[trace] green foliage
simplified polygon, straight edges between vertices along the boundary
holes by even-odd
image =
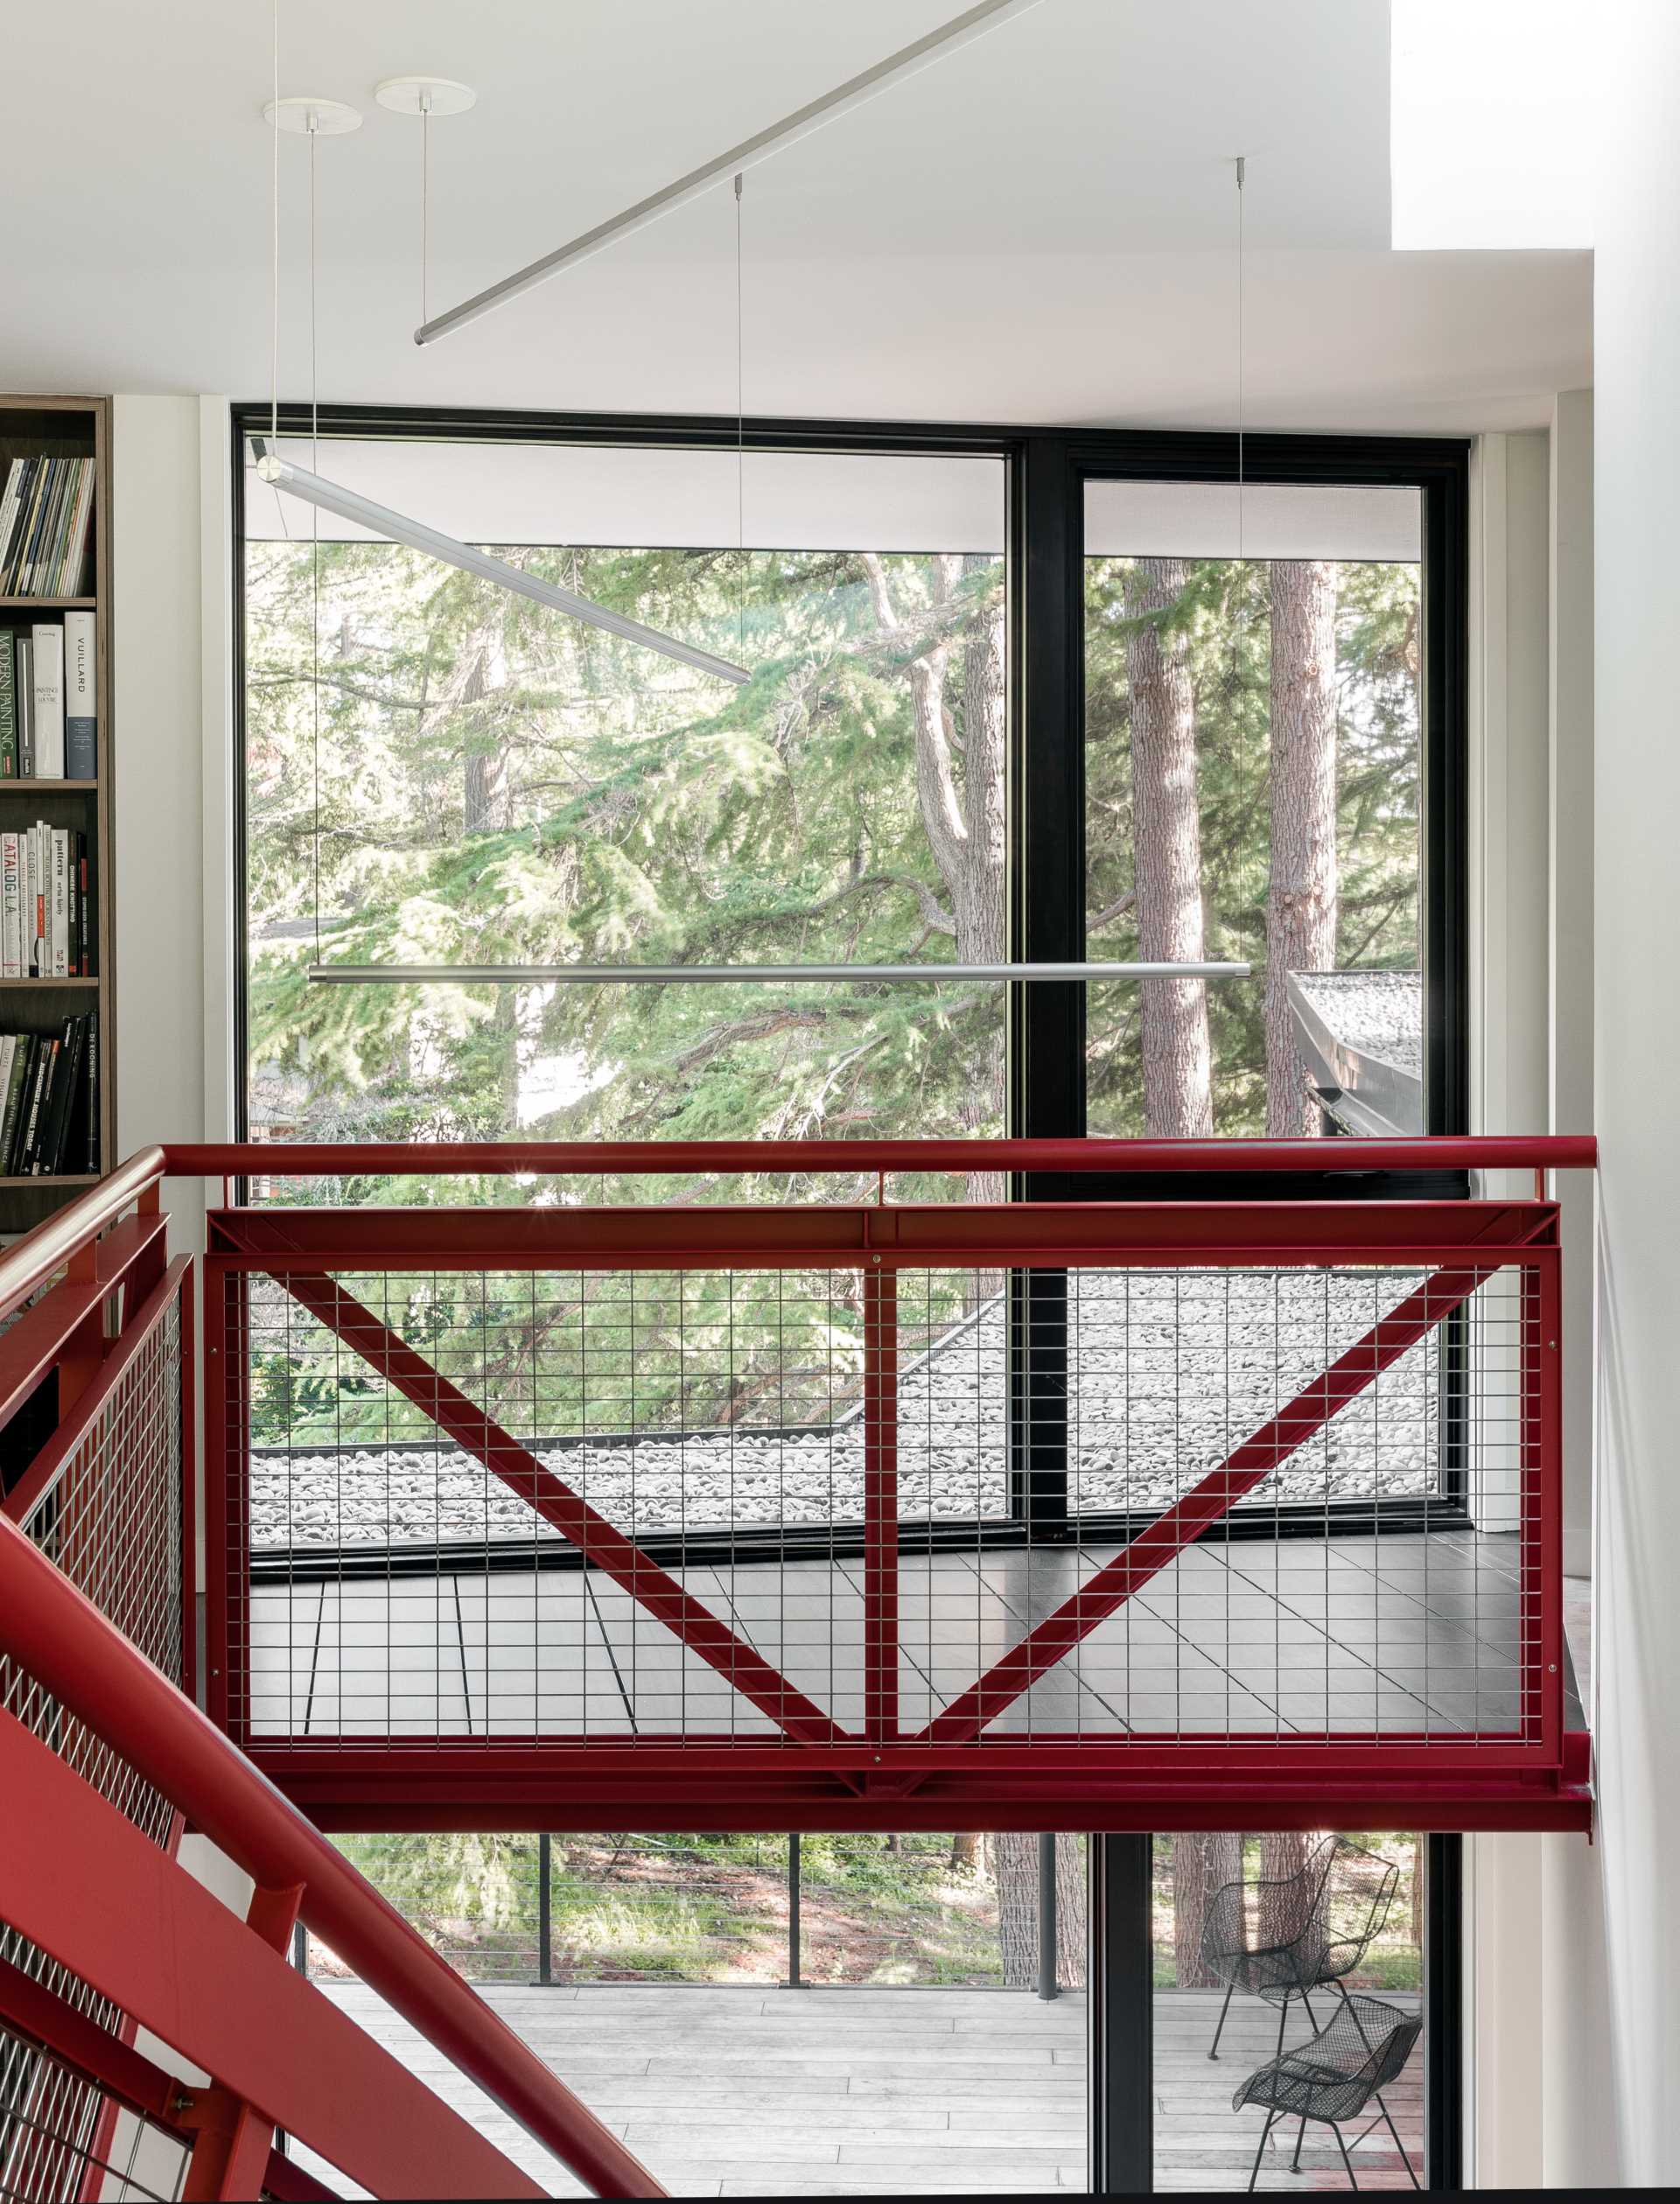
[[[536,550],[510,555],[641,619],[746,658],[755,677],[738,692],[561,616],[387,545],[260,545],[249,551],[250,1028],[256,1116],[322,1137],[710,1137],[972,1130],[974,1091],[996,1089],[1003,1011],[998,990],[776,988],[327,989],[306,982],[318,921],[325,955],[364,962],[870,961],[950,954],[950,936],[926,926],[950,900],[920,824],[908,661],[946,638],[960,784],[964,623],[999,615],[1001,569],[982,563],[941,607],[931,560],[880,561],[896,622],[882,627],[862,560],[837,555]]]
[[[554,1838],[550,1890],[553,1973],[561,1981],[724,1982],[782,1978],[788,1962],[787,1842],[779,1837],[676,1835]],[[864,1835],[806,1837],[802,1866],[802,1970],[811,1981],[990,1985],[1002,1978],[995,1886],[984,1867],[972,1874],[953,1867],[948,1834],[898,1839]],[[472,1979],[530,1981],[537,1973],[537,1839],[472,1836],[348,1837],[337,1840],[358,1869]]]

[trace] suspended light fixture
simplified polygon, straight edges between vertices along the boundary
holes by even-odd
[[[310,981],[337,984],[462,985],[738,983],[914,983],[1052,982],[1082,983],[1106,980],[1196,979],[1221,980],[1250,977],[1252,967],[1246,962],[1004,962],[977,963],[606,965],[580,963],[406,966],[318,962],[307,969]]]
[[[414,340],[424,346],[592,256],[620,238],[634,234],[729,177],[738,174],[856,108],[941,58],[1040,4],[1040,0],[982,0],[962,14],[659,191],[417,327]]]
[[[561,611],[589,625],[689,665],[710,676],[739,686],[752,678],[747,669],[620,614],[368,499],[342,485],[279,457],[260,439],[254,439],[259,477],[267,483],[312,506],[492,582],[506,591]]]
[[[268,442],[253,438],[260,479],[308,504],[494,584],[498,586],[738,687],[751,679],[746,668],[612,611],[365,497],[338,482],[282,458],[277,451],[277,387]],[[467,112],[477,101],[472,88],[452,80],[414,75],[386,80],[376,88],[375,99],[388,110],[418,116],[422,126],[420,216],[420,290],[424,314],[429,265],[430,124],[433,120]],[[331,101],[301,98],[280,100],[277,92],[263,111],[276,129],[327,135],[360,127],[357,111]],[[276,247],[277,328],[277,227]]]

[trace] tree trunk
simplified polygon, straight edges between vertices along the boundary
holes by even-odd
[[[1262,1835],[1259,1871],[1262,1886],[1257,1898],[1256,1942],[1259,1949],[1278,1948],[1294,1942],[1306,1928],[1310,1908],[1306,1900],[1311,1895],[1288,1879],[1296,1877],[1305,1865],[1314,1838],[1304,1832],[1276,1831]],[[1282,1881],[1283,1888],[1269,1887]]]
[[[1172,1844],[1175,1981],[1180,1989],[1216,1986],[1220,1979],[1205,1963],[1201,1956],[1202,1932],[1208,1902],[1219,1889],[1242,1879],[1242,1839],[1237,1833],[1175,1833]]]
[[[1183,560],[1144,558],[1135,562],[1127,582],[1127,616],[1136,623],[1127,643],[1134,819],[1134,864],[1138,954],[1143,961],[1197,961],[1205,955],[1194,704],[1186,637],[1146,616],[1170,612],[1187,586],[1187,567]],[[1211,1057],[1205,982],[1162,979],[1141,983],[1144,1125],[1152,1137],[1196,1137],[1212,1135]]]
[[[1036,1835],[1002,1830],[995,1836],[993,1845],[1004,1984],[1006,1988],[1030,1989],[1037,1981],[1038,1948],[1038,1853]]]
[[[953,1833],[948,1865],[951,1872],[972,1875],[979,1871],[981,1837],[977,1833]]]
[[[1270,834],[1265,1007],[1267,1131],[1271,1137],[1312,1136],[1320,1130],[1320,1114],[1306,1090],[1296,1047],[1286,983],[1288,972],[1331,969],[1335,962],[1338,893],[1336,834],[1336,569],[1332,562],[1278,561],[1270,566]]]

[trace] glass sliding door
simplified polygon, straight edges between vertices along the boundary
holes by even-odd
[[[1187,1833],[1154,1839],[1152,1949],[1155,2188],[1211,2191],[1290,2187],[1409,2188],[1427,2184],[1425,2146],[1427,1838],[1413,1834]]]
[[[1086,1015],[1088,1130],[1166,1137],[1424,1131],[1422,915],[1422,496],[1413,486],[1236,487],[1229,484],[1096,480],[1085,488],[1087,953],[1097,957],[1247,962],[1249,978],[1092,986]]]

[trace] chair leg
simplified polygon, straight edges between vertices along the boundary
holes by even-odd
[[[1350,2187],[1357,2191],[1358,2186],[1350,2159],[1338,2124],[1332,2121],[1331,2126],[1337,2141],[1348,2175]]]
[[[1307,1991],[1303,1988],[1300,1993],[1312,2032],[1316,2035],[1319,2032],[1315,2013],[1312,2006]]]
[[[1219,2043],[1234,1991],[1235,1984],[1234,1980],[1228,1985],[1212,2047],[1208,2055],[1210,2060],[1217,2060]]]
[[[1281,2058],[1283,2054],[1288,2008],[1292,1992],[1286,1991],[1280,2008],[1280,2019],[1276,2056]]]
[[[1384,2101],[1378,2092],[1376,2100],[1415,2190],[1422,2187]]]
[[[1256,2157],[1247,2189],[1251,2193],[1255,2188],[1264,2148],[1272,2125],[1278,2116],[1275,2110],[1270,2110],[1256,2151]]]
[[[1292,2173],[1298,2173],[1300,2166],[1300,2156],[1306,2123],[1306,2117],[1302,2115],[1298,2131],[1298,2134],[1291,2166]]]

